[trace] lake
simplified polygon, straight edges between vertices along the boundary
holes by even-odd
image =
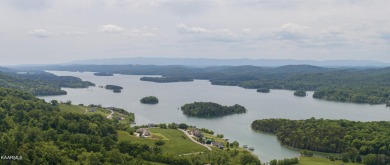
[[[109,77],[103,77],[95,76],[90,72],[74,72],[52,71],[50,72],[61,76],[74,76],[95,83],[96,87],[80,89],[63,88],[69,94],[60,96],[54,96],[40,97],[47,101],[54,100],[65,101],[70,100],[75,104],[100,104],[105,107],[112,106],[125,109],[135,114],[137,124],[160,123],[185,123],[202,128],[207,128],[212,130],[217,134],[224,134],[225,138],[229,138],[231,142],[237,140],[241,145],[247,145],[255,148],[254,154],[258,155],[263,163],[272,159],[279,159],[295,157],[300,155],[299,151],[291,149],[280,144],[275,136],[268,134],[255,132],[251,130],[250,125],[255,119],[279,118],[296,119],[307,119],[313,117],[317,118],[336,119],[345,119],[363,121],[371,121],[390,120],[390,108],[386,108],[385,105],[375,105],[333,102],[314,99],[311,97],[314,92],[308,92],[308,97],[298,97],[293,95],[293,91],[283,90],[273,90],[269,93],[259,93],[252,89],[244,89],[239,87],[229,86],[221,86],[211,85],[209,81],[205,80],[196,80],[193,82],[159,83],[149,82],[138,80],[144,76],[134,75],[116,75]],[[186,103],[192,103],[198,101],[214,102],[223,105],[230,105],[239,104],[246,107],[247,113],[207,119],[188,117],[183,114],[179,108]],[[159,103],[155,105],[149,105],[141,104],[139,100],[143,97],[152,95],[158,97]],[[109,84],[123,86],[122,93],[116,93],[97,86],[104,86]]]

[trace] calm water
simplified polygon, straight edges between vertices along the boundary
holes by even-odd
[[[272,135],[252,131],[250,127],[251,122],[257,119],[276,118],[301,119],[312,118],[343,119],[367,121],[390,120],[390,108],[387,108],[383,105],[373,105],[331,102],[314,99],[311,97],[314,92],[309,92],[307,97],[294,97],[293,91],[283,90],[272,90],[269,94],[259,93],[254,90],[237,87],[211,85],[209,81],[197,80],[193,82],[173,83],[158,83],[139,81],[142,76],[128,75],[115,75],[112,77],[98,77],[89,72],[67,72],[53,71],[54,74],[61,75],[74,76],[95,83],[97,87],[92,87],[85,89],[76,89],[64,88],[68,93],[68,95],[60,96],[40,97],[48,101],[55,99],[61,101],[71,100],[75,104],[100,104],[104,106],[113,106],[125,109],[136,114],[136,124],[182,122],[199,127],[208,128],[219,134],[223,134],[232,141],[236,140],[242,145],[246,144],[255,148],[254,153],[259,156],[262,161],[268,161],[272,159],[279,159],[299,156],[299,152],[280,145],[276,137]],[[210,101],[225,105],[241,104],[247,108],[247,113],[217,118],[207,119],[194,118],[185,116],[178,108],[187,103],[191,103],[197,101]],[[151,95],[156,96],[159,100],[159,104],[155,105],[144,105],[139,102],[140,98]],[[108,84],[119,85],[125,88],[121,93],[117,93],[98,87],[107,85]]]

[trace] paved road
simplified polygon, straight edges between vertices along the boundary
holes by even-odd
[[[187,131],[180,129],[178,129],[187,135],[187,137],[191,138],[189,139],[196,143],[205,147],[209,150],[211,151],[212,149],[208,146],[199,142],[192,138],[192,137]]]

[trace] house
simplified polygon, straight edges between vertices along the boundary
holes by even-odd
[[[139,134],[140,137],[147,137],[151,135],[150,131],[145,128],[139,128],[139,130],[138,128],[136,132]]]
[[[155,127],[157,126],[153,123],[149,123],[148,126],[149,127]]]
[[[221,149],[224,149],[225,146],[224,143],[222,143],[214,141],[214,142],[211,143],[212,145],[217,147]]]
[[[203,137],[203,134],[201,133],[202,132],[197,129],[195,129],[192,131],[192,135],[196,137],[201,138]]]
[[[89,109],[89,112],[96,112],[96,108],[95,107],[91,107],[93,108]]]

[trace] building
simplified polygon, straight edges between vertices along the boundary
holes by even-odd
[[[195,129],[192,131],[192,135],[196,137],[201,138],[203,137],[203,134],[201,133],[202,132],[197,129]]]
[[[96,112],[96,108],[95,107],[91,107],[93,108],[90,108],[89,112]]]
[[[151,135],[150,131],[145,128],[139,128],[139,130],[138,128],[136,132],[139,134],[140,137],[149,137]]]

